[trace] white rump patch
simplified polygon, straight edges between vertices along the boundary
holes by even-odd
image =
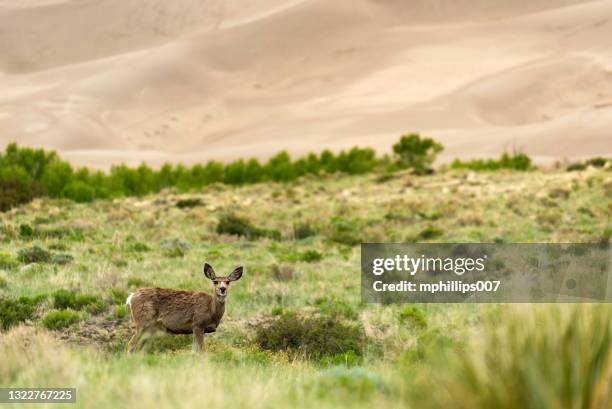
[[[134,294],[135,293],[130,293],[126,300],[125,304],[130,306],[131,308],[131,301]]]

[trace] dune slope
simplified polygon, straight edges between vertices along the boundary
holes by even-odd
[[[417,131],[441,140],[447,148],[442,158],[494,155],[509,149],[521,149],[543,161],[559,158],[612,154],[612,46],[612,1],[545,0],[509,2],[501,0],[404,1],[400,0],[252,0],[246,3],[235,0],[183,1],[140,0],[0,0],[0,144],[17,143],[54,148],[76,163],[104,167],[117,162],[158,164],[167,160],[189,162],[250,156],[266,157],[284,148],[295,154],[326,148],[337,149],[358,144],[385,150],[404,132]]]

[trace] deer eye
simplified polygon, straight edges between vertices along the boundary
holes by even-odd
[[[219,282],[217,281],[213,281],[214,285],[218,285]]]

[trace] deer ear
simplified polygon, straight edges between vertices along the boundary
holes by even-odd
[[[243,273],[243,267],[241,266],[237,268],[228,276],[228,279],[231,281],[236,281],[240,279]]]
[[[210,264],[206,263],[204,265],[203,272],[206,277],[211,280],[215,280],[216,279],[216,275],[213,268]]]

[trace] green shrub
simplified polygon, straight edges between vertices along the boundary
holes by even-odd
[[[336,170],[345,173],[353,175],[360,174],[373,171],[382,162],[376,156],[375,151],[369,148],[363,148],[353,147],[348,152],[344,151],[339,153],[336,159]]]
[[[17,255],[17,259],[21,262],[25,264],[36,263],[46,263],[50,261],[52,256],[50,252],[41,247],[37,246],[31,246],[33,247],[24,248],[19,250]]]
[[[580,162],[575,162],[577,163],[571,163],[567,165],[566,170],[566,171],[570,172],[575,171],[581,171],[586,169],[587,167],[588,166],[584,163]]]
[[[418,174],[423,174],[430,173],[432,165],[438,153],[443,150],[443,146],[430,138],[422,138],[417,134],[404,135],[400,138],[399,142],[393,145],[393,151],[397,158],[397,164],[402,168],[412,169]]]
[[[35,198],[41,196],[42,192],[39,186],[21,166],[9,165],[5,165],[0,154],[0,212],[8,211],[12,208],[29,202]]]
[[[358,326],[343,323],[334,318],[326,317],[300,318],[293,314],[285,314],[267,323],[260,324],[256,329],[255,342],[264,350],[278,351],[285,350],[290,352],[295,357],[303,356],[309,359],[319,360],[323,358],[351,352],[358,356],[362,355],[365,336],[362,329]]]
[[[106,309],[105,303],[98,297],[93,295],[81,294],[77,294],[76,299],[76,310],[85,310],[92,314],[98,314],[102,312]]]
[[[123,304],[121,305],[116,305],[114,311],[114,317],[119,319],[123,319],[124,318],[128,315],[129,311],[128,310],[127,305]]]
[[[284,308],[281,306],[274,306],[271,311],[271,315],[274,316],[280,316],[284,314]]]
[[[216,231],[220,234],[225,234],[241,236],[245,237],[250,238],[254,236],[257,237],[257,230],[248,219],[240,217],[234,214],[229,213],[221,216],[217,225]]]
[[[531,158],[523,153],[514,153],[511,155],[507,153],[503,153],[499,160],[491,159],[475,159],[467,161],[463,161],[456,159],[452,162],[450,167],[453,169],[467,169],[475,171],[493,171],[503,169],[508,169],[522,171],[527,171],[533,169]]]
[[[84,237],[83,228],[63,227],[46,228],[40,227],[33,227],[28,224],[21,224],[19,228],[19,237],[24,240],[30,240],[35,238],[44,239],[48,239],[52,238],[57,239],[63,239],[65,238],[76,241],[81,241]]]
[[[149,246],[147,244],[140,242],[137,241],[129,244],[128,247],[129,250],[135,252],[147,252],[151,250]]]
[[[60,161],[58,160],[46,166],[40,181],[42,189],[51,197],[60,197],[64,189],[74,177],[74,173],[72,167],[68,162]]]
[[[260,228],[254,225],[247,219],[231,213],[228,213],[221,216],[217,225],[216,230],[217,234],[224,234],[240,236],[254,240],[264,236],[278,241],[281,237],[281,233],[275,230],[271,230]]]
[[[4,154],[0,154],[0,168],[5,169],[15,167],[21,172],[27,176],[32,180],[39,181],[50,165],[58,160],[56,152],[48,152],[42,149],[24,148],[18,147],[16,143],[11,143],[6,146]]]
[[[612,161],[612,158],[596,157],[584,161],[571,163],[567,165],[566,170],[569,171],[578,171],[585,170],[588,166],[592,166],[596,168],[601,168],[605,166],[607,162]]]
[[[319,252],[315,250],[307,250],[303,252],[293,252],[284,254],[280,256],[280,260],[291,262],[297,262],[301,261],[311,263],[319,261],[323,258],[323,255]]]
[[[418,240],[429,240],[437,238],[443,235],[444,234],[443,230],[440,229],[434,226],[430,225],[425,228],[420,232],[419,233],[416,238]]]
[[[93,295],[81,294],[63,289],[55,291],[52,295],[54,309],[63,310],[67,309],[78,310],[85,310],[93,314],[101,313],[105,309],[105,305],[99,297]]]
[[[30,239],[35,236],[34,235],[34,230],[30,225],[26,224],[21,224],[19,228],[20,233],[20,237],[23,239]]]
[[[62,192],[62,196],[66,198],[70,199],[78,203],[82,203],[91,202],[95,197],[95,189],[86,183],[78,180],[72,182],[65,187]]]
[[[110,301],[113,304],[117,304],[121,305],[124,304],[128,296],[128,295],[127,291],[115,288],[111,288],[109,291]]]
[[[261,234],[260,237],[264,237],[268,238],[272,240],[277,240],[275,241],[281,240],[282,236],[280,232],[278,230],[272,229],[259,229]]]
[[[597,168],[601,168],[605,166],[608,162],[612,161],[612,158],[596,157],[589,159],[585,162],[589,165]]]
[[[187,208],[191,208],[199,206],[202,206],[202,202],[201,199],[197,198],[191,198],[187,199],[182,199],[178,201],[177,200],[176,207],[182,209]]]
[[[421,309],[412,306],[408,306],[403,309],[399,312],[399,319],[402,323],[406,322],[414,327],[419,329],[423,329],[427,327],[427,320],[424,313]]]
[[[74,324],[79,321],[80,317],[79,313],[75,311],[71,310],[59,310],[57,311],[51,311],[45,315],[42,321],[43,325],[48,329],[53,330],[57,330],[65,328]]]
[[[311,223],[296,223],[298,224],[294,224],[294,239],[297,240],[301,240],[310,237],[315,236],[317,233]]]
[[[323,257],[323,255],[319,252],[315,250],[308,250],[300,254],[299,260],[302,261],[310,263],[320,261]]]
[[[0,328],[6,330],[19,323],[33,318],[38,304],[46,297],[40,296],[38,297],[21,297],[17,299],[4,298],[0,298]]]
[[[76,307],[76,293],[68,290],[61,289],[56,291],[52,294],[53,305],[55,309],[66,309],[70,308],[75,309]]]
[[[362,240],[361,235],[361,230],[359,224],[355,221],[347,220],[341,217],[334,217],[331,221],[329,239],[335,242],[352,246],[359,244]]]

